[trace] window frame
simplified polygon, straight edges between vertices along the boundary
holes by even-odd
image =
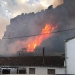
[[[29,74],[35,74],[35,68],[29,68]],[[30,69],[34,69],[34,73],[30,73]]]
[[[55,69],[47,69],[47,74],[55,74],[55,73]],[[54,73],[49,73],[49,70],[53,70],[54,72]]]

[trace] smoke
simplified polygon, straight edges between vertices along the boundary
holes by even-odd
[[[28,13],[32,12],[36,13],[42,11],[40,10],[44,10],[48,8],[48,6],[53,4],[56,0],[37,0],[39,1],[35,0],[0,0],[0,16],[1,14],[0,19],[0,28],[3,28],[1,29],[0,30],[1,35],[0,33],[0,38],[1,40],[4,34],[5,29],[6,31],[6,26],[9,25],[10,21],[9,19],[12,18],[16,17],[17,15],[21,15],[23,13]]]
[[[74,6],[75,0],[64,0],[64,1],[63,5],[61,1],[61,5],[57,6],[57,3],[53,3],[56,4],[54,5],[58,7],[54,8],[49,7],[48,9],[44,10],[40,11],[42,12],[35,13],[23,14],[19,15],[16,17],[10,20],[10,26],[9,24],[6,28],[6,32],[4,34],[3,38],[7,38],[18,37],[23,36],[36,35],[40,33],[42,28],[44,27],[46,23],[53,24],[51,25],[56,26],[57,24],[58,28],[54,31],[62,31],[61,33],[55,33],[51,34],[51,37],[41,43],[43,44],[39,45],[41,46],[36,48],[36,52],[32,54],[35,55],[40,55],[41,51],[42,51],[42,47],[45,47],[46,51],[46,54],[49,55],[50,55],[51,52],[56,52],[63,53],[64,51],[64,40],[66,39],[74,36],[75,30],[68,31],[64,31],[63,30],[70,29],[68,28],[73,28],[75,27],[74,22],[75,24],[75,16],[71,16],[74,14],[75,14],[75,8]],[[7,55],[8,54],[14,54],[18,51],[19,51],[23,48],[25,48],[26,44],[30,42],[31,40],[35,38],[36,37],[21,37],[23,38],[18,38],[8,39],[3,42],[4,39],[2,39],[3,44],[2,47],[3,45],[2,49],[2,53]],[[60,0],[59,0],[59,4],[60,4]]]
[[[0,17],[0,29],[1,27],[0,32],[0,37],[1,39],[4,34],[3,32],[6,30],[6,26],[9,25],[9,18],[8,20],[4,18],[1,16]]]
[[[63,0],[55,0],[53,4],[54,9],[55,8],[59,5],[63,4]]]

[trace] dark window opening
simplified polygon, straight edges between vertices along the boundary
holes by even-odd
[[[35,68],[29,68],[29,74],[35,74]]]
[[[55,69],[48,69],[48,74],[55,74]]]
[[[10,69],[3,69],[2,72],[2,74],[10,74]]]
[[[19,74],[26,74],[26,70],[19,70]]]

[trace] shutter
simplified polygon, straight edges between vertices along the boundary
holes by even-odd
[[[55,74],[55,69],[48,69],[48,74]]]
[[[35,68],[29,68],[29,74],[35,74]]]

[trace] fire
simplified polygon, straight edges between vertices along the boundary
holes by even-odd
[[[44,28],[43,27],[41,34],[40,32],[41,35],[35,37],[35,39],[27,45],[27,49],[26,52],[34,52],[36,47],[40,46],[40,45],[42,42],[44,40],[48,38],[49,38],[50,34],[50,33],[58,26],[54,27],[49,24],[46,24]]]

